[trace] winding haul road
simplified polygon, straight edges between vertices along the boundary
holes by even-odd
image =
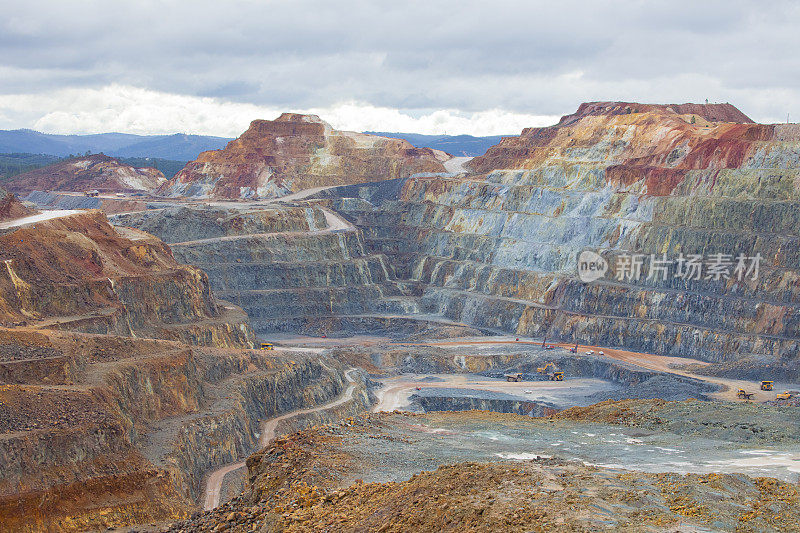
[[[330,233],[350,231],[356,231],[356,228],[339,214],[326,208],[321,208],[325,217],[327,227],[315,230],[261,233],[243,234],[229,235],[218,237],[213,237],[182,242],[172,243],[169,246],[180,246],[229,241],[243,240],[267,236],[274,236],[281,235],[285,236],[296,235],[318,235]]]
[[[0,222],[0,230],[9,230],[7,229],[22,227],[28,225],[33,224],[85,212],[82,210],[49,210],[36,214],[20,218],[9,220],[4,222]]]
[[[350,368],[345,373],[345,378],[349,384],[344,393],[329,403],[310,408],[292,411],[265,421],[261,424],[261,433],[259,439],[259,448],[263,449],[274,439],[277,426],[282,421],[295,417],[326,410],[342,405],[352,399],[356,385],[351,373],[358,369]],[[245,466],[246,461],[240,461],[222,467],[212,472],[206,483],[204,509],[209,510],[214,509],[219,505],[222,483],[226,475]]]

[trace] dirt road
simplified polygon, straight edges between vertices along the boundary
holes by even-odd
[[[51,210],[41,212],[41,213],[7,221],[0,223],[0,230],[5,230],[24,226],[71,215],[85,212],[81,210]]]
[[[278,235],[289,236],[295,236],[318,235],[335,232],[350,231],[355,231],[355,227],[342,217],[336,213],[325,208],[322,208],[326,221],[327,227],[319,230],[260,233],[229,235],[218,237],[213,237],[182,242],[172,243],[169,246],[180,246],[202,244],[217,242],[232,241],[249,239],[259,237],[270,237]]]
[[[346,231],[354,229],[354,226],[337,213],[325,208],[321,208],[324,214],[326,221],[328,227],[323,231],[327,232]]]
[[[293,411],[265,421],[261,424],[261,433],[259,439],[259,448],[264,448],[274,439],[277,426],[280,422],[294,417],[330,409],[343,404],[352,399],[356,384],[351,374],[358,369],[350,368],[345,373],[345,378],[349,384],[345,392],[332,402],[315,407]],[[240,461],[219,468],[211,473],[206,483],[204,509],[209,510],[216,508],[219,504],[222,483],[226,475],[245,466],[245,461]]]
[[[447,172],[456,174],[465,172],[469,172],[465,165],[469,161],[474,157],[465,156],[467,157],[457,156],[459,157],[454,157],[444,162],[443,164]]]

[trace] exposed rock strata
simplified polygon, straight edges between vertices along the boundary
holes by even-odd
[[[346,384],[335,362],[324,363],[314,354],[196,348],[173,342],[85,334],[0,328],[0,364],[10,372],[0,375],[0,483],[0,524],[14,531],[62,531],[96,529],[178,518],[194,510],[207,469],[237,460],[256,449],[259,421],[283,412],[327,402],[338,395]],[[364,393],[355,396],[355,405],[365,405]]]
[[[254,120],[248,130],[221,150],[203,152],[160,189],[160,193],[170,196],[229,198],[271,198],[308,188],[375,181],[408,176],[422,172],[445,172],[442,162],[450,158],[445,153],[425,148],[415,148],[407,141],[358,133],[337,131],[316,116],[285,113],[274,121]]]
[[[465,177],[423,177],[326,192],[328,197],[340,197],[332,204],[364,231],[366,250],[386,255],[398,278],[423,286],[422,310],[479,327],[653,352],[695,356],[718,362],[752,352],[796,357],[800,330],[800,255],[798,180],[800,176],[800,126],[754,124],[731,106],[657,106],[617,103],[588,103],[553,127],[527,129],[518,137],[507,138],[470,164],[476,174]],[[686,280],[674,277],[631,280],[608,277],[586,286],[576,278],[576,256],[583,249],[601,250],[612,264],[623,253],[644,253],[646,274],[650,254],[676,259],[682,254],[762,255],[759,279]]]
[[[304,331],[310,327],[324,328],[325,321],[339,317],[412,313],[418,311],[414,300],[403,296],[414,289],[396,284],[392,271],[383,255],[367,253],[360,230],[352,227],[332,229],[323,207],[307,204],[301,207],[275,207],[248,210],[192,209],[165,210],[114,217],[114,223],[149,230],[169,243],[173,254],[178,261],[198,267],[207,273],[215,294],[242,307],[248,314],[251,325],[258,331]],[[333,322],[327,322],[331,330],[347,328]]]

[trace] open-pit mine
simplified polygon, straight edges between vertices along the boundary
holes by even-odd
[[[652,104],[597,102],[584,104],[551,127],[525,129],[474,158],[458,157],[396,139],[336,130],[316,116],[285,113],[274,121],[258,120],[224,149],[201,153],[172,178],[100,155],[80,157],[13,178],[0,192],[0,530],[5,531],[491,531],[800,531],[800,125],[755,123],[731,104]]]

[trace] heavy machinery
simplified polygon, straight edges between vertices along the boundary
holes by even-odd
[[[768,391],[774,390],[773,389],[773,381],[761,381],[761,387],[760,385],[761,390]]]
[[[545,366],[537,368],[537,373],[542,374],[547,374],[551,381],[563,381],[564,377],[564,371],[556,371],[556,365],[552,362],[548,362]]]
[[[503,376],[505,377],[507,382],[518,382],[522,380],[522,373],[508,373]]]
[[[737,398],[740,399],[746,400],[750,400],[754,397],[754,393],[749,393],[747,392],[743,389],[738,389],[737,392]]]
[[[260,345],[260,349],[263,350],[272,350],[274,349],[274,345],[270,343],[264,342],[263,341]]]
[[[548,370],[551,366],[554,370],[556,365],[552,362],[548,362],[544,367],[538,367],[536,372],[542,374],[547,373]]]
[[[792,392],[787,391],[783,391],[785,392],[779,393],[776,396],[776,400],[790,400],[793,396]]]

